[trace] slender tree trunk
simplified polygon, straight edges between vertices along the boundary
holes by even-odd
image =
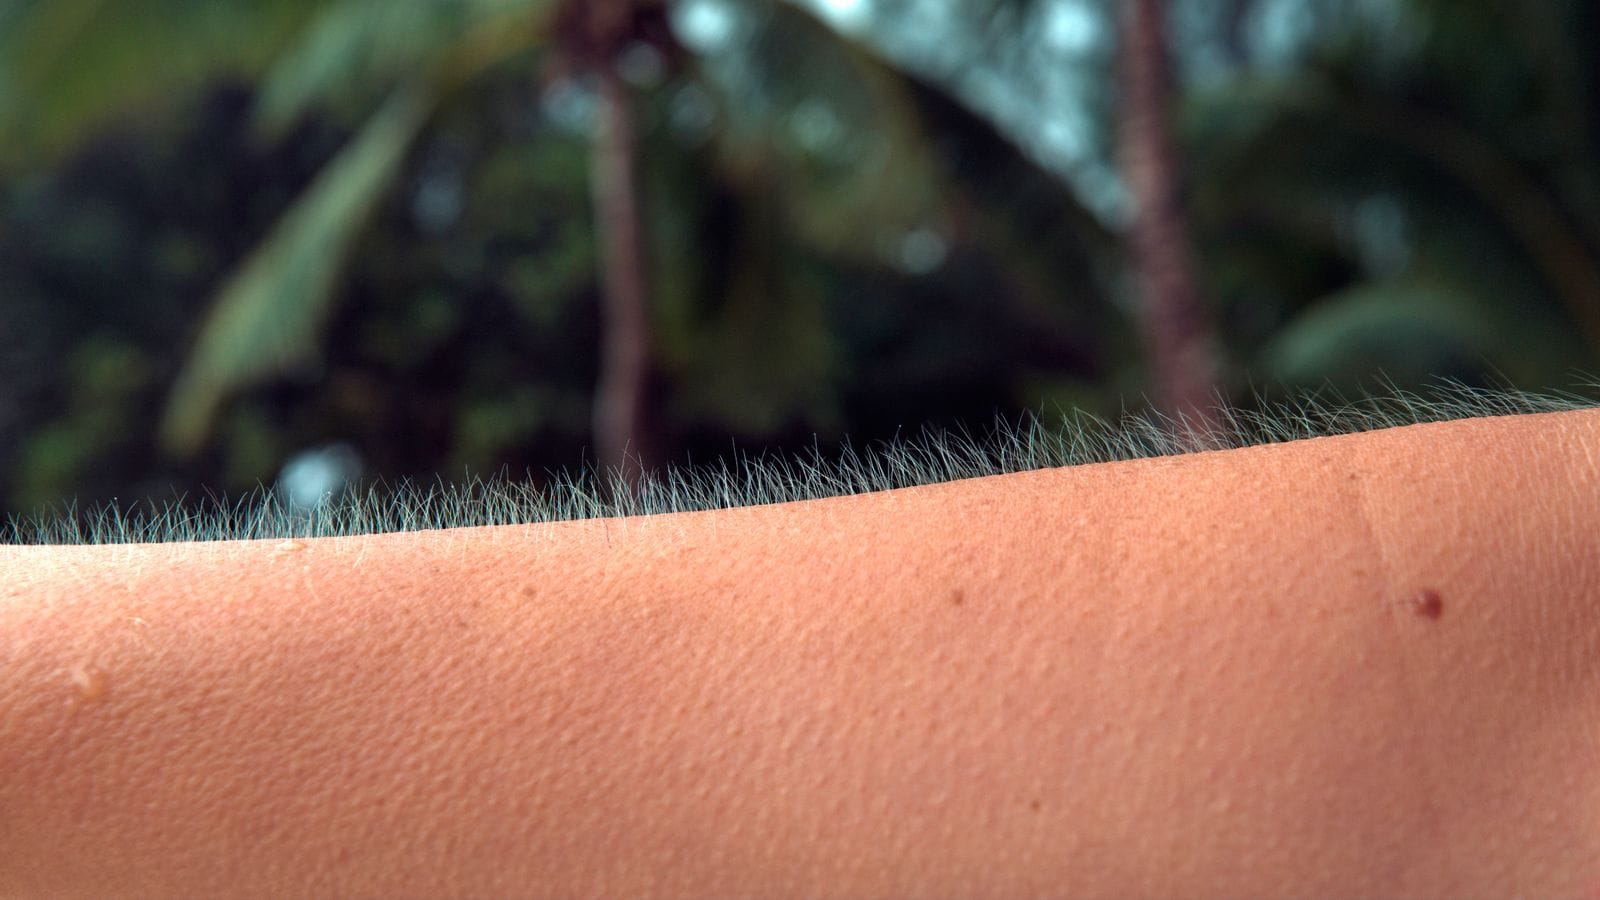
[[[602,326],[601,367],[593,408],[593,430],[598,463],[603,471],[615,471],[629,490],[634,489],[642,475],[652,467],[654,450],[647,390],[651,377],[652,344],[648,320],[647,278],[636,166],[636,128],[630,90],[617,71],[614,58],[628,20],[629,0],[612,0],[610,10],[593,9],[601,34],[594,71],[599,81],[600,114],[595,142],[591,181],[602,272]]]
[[[1121,12],[1121,165],[1136,206],[1132,238],[1140,295],[1140,324],[1155,383],[1156,401],[1163,414],[1186,419],[1191,428],[1202,433],[1218,424],[1216,405],[1221,399],[1217,374],[1219,345],[1201,303],[1188,242],[1178,169],[1178,158],[1170,120],[1173,84],[1165,42],[1164,5],[1160,0],[1124,0]]]

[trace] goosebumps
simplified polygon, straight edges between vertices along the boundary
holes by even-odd
[[[1195,433],[1186,423],[1152,414],[1126,416],[1116,425],[1079,413],[1050,426],[1031,414],[1015,425],[1000,419],[981,441],[965,433],[931,432],[859,453],[847,444],[832,461],[814,450],[809,459],[742,458],[733,466],[670,470],[644,480],[633,494],[610,487],[612,480],[596,473],[557,474],[545,489],[498,478],[459,486],[402,484],[398,489],[356,491],[310,517],[291,509],[270,491],[196,510],[172,504],[132,515],[112,506],[84,514],[74,508],[12,521],[0,528],[0,543],[29,544],[157,543],[270,538],[283,540],[279,551],[292,552],[299,538],[645,515],[770,504],[862,493],[1038,469],[1241,447],[1454,419],[1567,411],[1600,406],[1600,401],[1570,393],[1538,394],[1444,382],[1427,397],[1399,391],[1353,403],[1333,404],[1313,397],[1256,411],[1224,409],[1219,430]],[[1419,598],[1412,601],[1419,615],[1434,620],[1442,611],[1442,603]],[[1582,385],[1595,391],[1600,381]]]

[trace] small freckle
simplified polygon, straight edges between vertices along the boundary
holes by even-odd
[[[1441,617],[1443,610],[1443,600],[1438,591],[1428,588],[1419,591],[1410,598],[1409,604],[1413,613],[1418,616],[1431,620],[1436,620]]]
[[[959,606],[963,604],[965,599],[964,594],[961,590],[958,589],[951,592],[950,597],[950,602],[952,605]]]
[[[93,664],[83,664],[73,668],[70,675],[77,692],[78,699],[84,702],[91,702],[101,699],[109,691],[109,676],[106,671]]]
[[[294,539],[280,541],[275,547],[275,553],[293,553],[301,551],[307,547],[304,541]]]
[[[1039,800],[1033,799],[1029,805],[1031,810],[1036,812],[1041,810],[1041,804]]]

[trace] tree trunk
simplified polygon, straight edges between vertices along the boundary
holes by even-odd
[[[636,488],[642,475],[653,467],[654,451],[647,391],[651,376],[652,344],[649,327],[644,245],[636,170],[636,131],[630,89],[616,70],[614,42],[603,39],[594,70],[598,79],[600,106],[591,179],[596,228],[600,244],[602,303],[601,367],[593,408],[593,430],[598,465],[604,473],[615,472],[629,491]],[[626,23],[625,14],[610,17]]]
[[[1175,144],[1170,122],[1173,82],[1166,49],[1163,4],[1157,0],[1124,0],[1121,18],[1121,166],[1135,204],[1132,244],[1140,296],[1139,322],[1152,371],[1158,408],[1165,414],[1187,422],[1187,430],[1202,442],[1204,433],[1220,421],[1216,404],[1222,401],[1217,374],[1219,345],[1201,302],[1188,243]]]

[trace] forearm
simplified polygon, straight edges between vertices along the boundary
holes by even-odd
[[[513,895],[769,894],[906,895],[1576,894],[1600,884],[1600,617],[1597,613],[1600,411],[1446,423],[1243,450],[1043,471],[823,501],[683,515],[308,541],[117,547],[0,548],[0,894]]]

